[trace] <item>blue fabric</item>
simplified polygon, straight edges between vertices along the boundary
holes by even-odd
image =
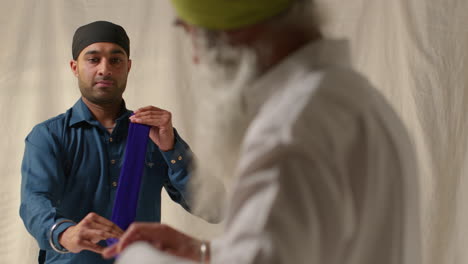
[[[123,230],[126,230],[131,223],[135,220],[139,193],[142,175],[145,164],[145,156],[149,135],[150,127],[148,126],[134,123],[130,123],[124,161],[121,171],[111,220]],[[119,241],[115,238],[111,238],[106,240],[109,246]]]
[[[35,126],[25,140],[25,150],[22,167],[21,198],[20,214],[28,231],[34,236],[40,248],[47,251],[46,263],[113,263],[113,260],[104,260],[97,254],[86,250],[76,254],[71,253],[62,255],[53,251],[49,244],[49,231],[54,224],[66,218],[79,223],[91,211],[111,220],[113,203],[116,195],[118,181],[123,161],[131,113],[123,105],[121,115],[116,121],[116,125],[111,135],[92,115],[81,99],[65,113]],[[173,150],[163,153],[150,139],[147,145],[144,168],[135,221],[160,221],[160,211],[161,191],[163,186],[172,199],[188,210],[188,196],[186,188],[189,177],[188,168],[191,164],[192,154],[188,146],[175,131],[175,145]],[[58,235],[72,224],[65,223],[57,227],[52,237],[58,247]],[[101,245],[106,246],[103,240]]]

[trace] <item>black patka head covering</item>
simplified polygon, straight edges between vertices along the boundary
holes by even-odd
[[[78,60],[77,59],[81,51],[88,46],[94,43],[101,42],[109,42],[114,43],[122,47],[126,52],[128,57],[130,54],[130,42],[128,37],[124,29],[120,26],[110,22],[104,21],[98,21],[79,27],[75,32],[73,37],[72,50],[72,55],[74,60]]]

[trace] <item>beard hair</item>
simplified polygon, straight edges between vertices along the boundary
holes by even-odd
[[[118,81],[113,78],[107,77],[101,78],[93,81],[104,80],[110,80],[114,81],[116,87],[110,88],[113,89],[112,94],[105,96],[100,96],[95,93],[97,93],[94,89],[93,85],[85,81],[79,76],[78,79],[78,84],[82,97],[86,98],[90,102],[97,105],[113,105],[111,104],[121,103],[122,96],[126,88],[127,81],[126,77],[123,81],[123,83],[119,83]]]
[[[198,37],[198,42],[200,63],[196,66],[193,84],[196,86],[195,94],[196,100],[195,118],[193,123],[194,139],[192,143],[196,158],[194,173],[192,177],[190,187],[194,203],[193,213],[208,220],[216,221],[222,217],[225,206],[225,185],[228,190],[236,174],[236,168],[245,133],[251,120],[245,100],[246,92],[251,84],[258,76],[257,57],[253,49],[245,47],[234,47],[219,39],[214,43],[205,35]]]

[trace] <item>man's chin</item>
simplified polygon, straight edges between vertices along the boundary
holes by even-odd
[[[84,96],[88,101],[94,104],[99,105],[112,105],[121,104],[121,103],[123,99],[122,97],[118,97],[102,96],[94,96],[90,97]]]

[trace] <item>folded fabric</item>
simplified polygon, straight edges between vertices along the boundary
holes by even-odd
[[[123,230],[126,230],[131,223],[135,220],[141,182],[142,177],[145,164],[145,158],[147,145],[149,137],[149,133],[150,127],[148,126],[134,123],[130,123],[127,139],[124,161],[121,170],[116,196],[114,202],[113,212],[111,220]],[[109,246],[117,242],[119,240],[113,238],[107,239],[107,243]]]

